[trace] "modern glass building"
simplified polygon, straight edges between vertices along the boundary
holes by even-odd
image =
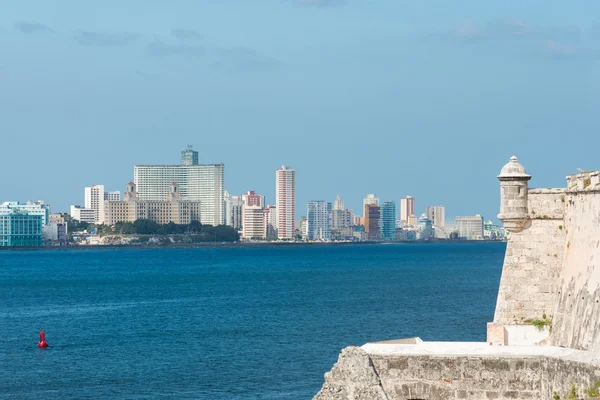
[[[381,231],[382,239],[386,241],[391,241],[396,239],[396,205],[394,201],[385,201],[382,207],[381,214],[381,221],[382,227]]]
[[[29,247],[42,246],[43,240],[42,236],[43,220],[41,215],[37,214],[29,214],[25,212],[17,211],[0,214],[0,247]]]

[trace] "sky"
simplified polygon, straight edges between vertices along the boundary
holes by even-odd
[[[190,143],[199,153],[200,163],[225,163],[225,188],[234,195],[253,190],[266,196],[267,204],[275,204],[275,170],[285,163],[296,170],[298,216],[305,214],[307,200],[334,201],[337,194],[359,215],[364,196],[373,192],[382,202],[412,195],[416,200],[416,212],[423,213],[427,205],[445,205],[447,217],[478,214],[494,221],[499,209],[499,170],[515,154],[533,177],[529,187],[565,187],[565,176],[579,169],[600,169],[600,5],[599,1],[507,0],[503,2],[430,0],[219,0],[114,0],[92,1],[70,0],[0,0],[0,201],[46,200],[54,211],[67,211],[70,204],[83,204],[85,185],[104,184],[108,190],[122,190],[133,177],[134,164],[179,164],[180,152]]]

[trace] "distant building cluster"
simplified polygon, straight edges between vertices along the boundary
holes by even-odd
[[[55,214],[51,214],[51,207],[42,201],[29,201],[25,203],[13,202],[5,202],[0,205],[0,247],[35,247],[45,245],[67,245],[68,233],[67,224],[62,216]]]
[[[447,224],[444,206],[427,206],[424,213],[418,216],[415,211],[415,198],[411,196],[401,197],[398,211],[395,200],[382,201],[374,194],[367,194],[358,213],[346,208],[343,200],[339,194],[333,203],[322,200],[312,200],[306,203],[306,215],[296,221],[296,170],[285,165],[275,171],[275,204],[267,205],[264,195],[250,191],[238,196],[225,191],[224,164],[199,164],[198,152],[189,147],[181,153],[180,163],[176,165],[135,165],[133,181],[127,183],[122,197],[120,191],[106,191],[104,185],[96,184],[84,188],[84,204],[70,206],[69,220],[90,227],[92,234],[96,226],[114,226],[119,223],[132,223],[138,220],[149,220],[161,225],[172,223],[186,225],[196,221],[203,225],[227,225],[238,231],[242,241],[306,241],[310,242],[349,241],[373,241],[460,240],[502,240],[506,236],[503,228],[483,219],[481,215],[456,217],[453,224]],[[50,213],[50,206],[39,201],[26,203],[6,202],[0,205],[0,246],[23,246],[64,245],[68,243],[68,224],[64,216]]]

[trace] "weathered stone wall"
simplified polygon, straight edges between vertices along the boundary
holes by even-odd
[[[505,257],[494,319],[496,325],[523,324],[526,319],[541,319],[544,313],[549,318],[553,312],[565,244],[564,213],[565,201],[565,193],[563,189],[530,189],[528,195],[529,221],[521,232],[510,234]]]
[[[572,186],[567,192],[565,200],[566,208],[565,229],[566,233],[565,246],[564,266],[560,278],[552,325],[553,327],[549,343],[561,346],[596,351],[600,351],[600,190],[596,174],[596,180],[588,181],[577,187]]]
[[[410,400],[414,399],[433,400],[468,399],[552,399],[555,391],[562,399],[566,399],[571,389],[571,385],[575,385],[577,398],[584,398],[586,389],[593,387],[594,383],[600,380],[600,371],[597,364],[579,362],[571,360],[535,355],[527,356],[449,355],[445,356],[420,354],[402,355],[388,355],[370,354],[357,347],[350,347],[343,350],[342,354],[332,370],[325,375],[325,384],[313,400],[356,400],[360,399],[379,400]]]

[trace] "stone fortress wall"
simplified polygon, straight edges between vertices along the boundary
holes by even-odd
[[[590,397],[595,387],[600,385],[600,173],[596,171],[567,176],[567,189],[528,189],[529,176],[514,156],[497,177],[501,182],[501,211],[499,216],[510,233],[503,268],[494,320],[488,324],[487,343],[421,342],[420,338],[374,343],[345,349],[333,369],[325,375],[325,384],[315,398],[319,400],[346,399],[429,399],[550,399],[583,398]]]

